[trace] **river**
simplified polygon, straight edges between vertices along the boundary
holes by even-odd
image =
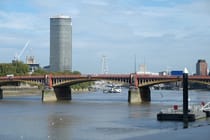
[[[160,122],[156,120],[156,115],[161,109],[165,109],[174,105],[175,104],[182,105],[182,91],[160,90],[151,90],[151,97],[152,101],[150,103],[134,104],[130,104],[127,102],[128,94],[128,90],[123,88],[123,92],[118,94],[105,94],[101,92],[73,94],[72,97],[72,101],[53,102],[43,103],[41,101],[41,96],[20,96],[6,97],[2,100],[0,100],[0,109],[1,113],[0,118],[0,139],[7,140],[52,140],[69,140],[73,139],[80,140],[89,140],[112,139],[116,140],[121,139],[132,139],[132,137],[139,137],[147,135],[154,134],[171,130],[176,131],[183,128],[183,122]],[[206,102],[210,101],[210,91],[189,91],[190,104],[197,104],[203,101]],[[205,119],[190,123],[189,122],[189,127],[205,126],[210,124],[210,119]]]

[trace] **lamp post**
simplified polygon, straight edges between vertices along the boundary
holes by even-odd
[[[188,71],[185,67],[183,74],[183,116],[184,128],[188,128]]]

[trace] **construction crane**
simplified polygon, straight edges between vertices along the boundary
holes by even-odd
[[[25,44],[23,48],[20,52],[20,53],[15,55],[14,58],[15,61],[19,61],[20,59],[20,58],[28,46],[30,42],[30,40],[28,40]]]

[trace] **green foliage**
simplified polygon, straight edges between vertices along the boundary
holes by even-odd
[[[18,61],[13,61],[12,63],[6,64],[0,64],[0,76],[6,76],[8,74],[20,75],[24,75],[28,74],[29,70],[29,69],[28,65],[23,63],[24,62]]]
[[[15,70],[15,75],[24,75],[28,74],[29,70],[29,66],[28,65],[23,63],[24,62],[18,61],[14,61],[12,64],[13,68],[17,68]]]
[[[0,66],[0,76],[5,76],[9,74],[14,74],[15,76],[20,75],[28,75],[29,71],[29,66],[20,61],[14,61],[11,63],[1,63]],[[43,70],[45,69],[40,68],[36,70],[31,74],[34,75],[42,75],[51,73],[53,75],[71,75],[71,74],[76,75],[80,75],[82,74],[78,71],[76,71],[70,72],[72,71],[56,72],[50,72]]]
[[[79,75],[80,75],[82,74],[78,71],[73,71],[72,74]]]
[[[41,68],[39,68],[35,70],[32,74],[33,75],[44,75],[50,73]]]
[[[5,76],[9,74],[14,74],[16,76],[24,75],[28,75],[29,71],[29,66],[20,61],[14,61],[11,63],[4,63],[0,64],[0,76]],[[82,74],[78,71],[76,71],[70,72],[72,71],[58,72],[50,72],[43,70],[45,69],[40,68],[36,70],[35,70],[32,75],[43,75],[47,74],[58,75],[71,75],[71,74],[76,75],[80,75]],[[75,85],[73,85],[72,88],[77,89],[82,89],[87,88],[93,83],[91,82],[84,82],[86,83],[82,83]]]
[[[58,75],[72,75],[70,74],[76,75],[80,75],[82,74],[78,71],[75,71],[71,72],[71,71],[57,72],[49,72],[41,68],[40,68],[36,70],[35,70],[32,75],[43,75],[47,74]]]

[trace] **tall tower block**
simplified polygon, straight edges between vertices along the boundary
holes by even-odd
[[[65,71],[71,71],[72,69],[72,21],[70,17],[68,16],[55,16],[50,18],[50,71],[62,72]]]
[[[207,62],[203,59],[199,59],[196,64],[196,75],[207,76],[208,74],[208,66]]]

